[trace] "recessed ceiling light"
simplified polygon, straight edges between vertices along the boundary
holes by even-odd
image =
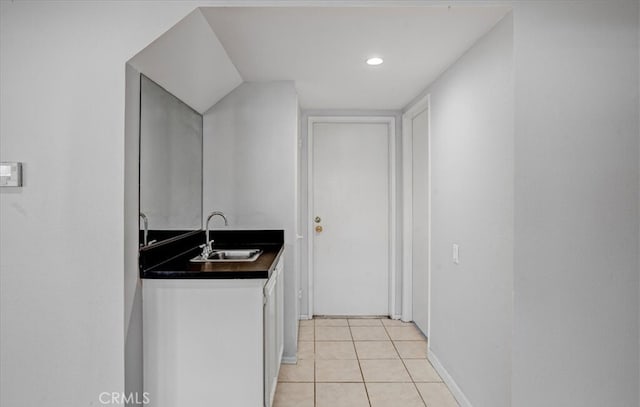
[[[382,58],[378,57],[371,57],[366,60],[366,63],[373,66],[382,64],[384,62]]]

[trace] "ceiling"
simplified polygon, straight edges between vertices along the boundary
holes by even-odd
[[[321,7],[207,7],[200,10],[244,81],[295,80],[302,109],[403,109],[449,66],[508,13],[509,7],[461,7],[375,7],[371,8]],[[384,64],[374,67],[365,64],[365,59],[373,55],[384,57]]]
[[[197,111],[203,113],[232,90],[244,81],[200,11],[196,9],[133,57],[129,63]]]

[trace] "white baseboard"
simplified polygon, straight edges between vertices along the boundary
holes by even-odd
[[[461,389],[441,363],[429,346],[428,351],[428,358],[431,363],[435,369],[449,388],[454,397],[457,401],[460,407],[473,407],[471,403]]]
[[[299,318],[299,320],[307,320],[312,319],[307,315],[300,315]]]
[[[285,364],[296,364],[297,362],[297,357],[295,356],[283,356],[282,359],[282,363]]]
[[[399,314],[391,316],[391,319],[396,320],[401,320],[401,316],[402,315]]]

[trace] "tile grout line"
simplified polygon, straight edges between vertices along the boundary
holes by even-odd
[[[391,339],[391,335],[389,333],[386,326],[383,324],[384,328],[392,343],[392,345],[398,354],[403,365],[408,374],[415,389],[423,403],[425,407],[429,407],[423,397],[418,388],[414,379],[406,365],[405,361],[404,360],[400,354],[393,339]]]
[[[360,360],[355,343],[351,329],[351,324],[350,326],[349,321],[347,318],[347,322],[349,331],[352,341],[353,348],[356,355],[356,359],[362,377],[362,381],[363,385],[369,406],[371,407],[371,402],[368,391],[364,376],[360,362]]]

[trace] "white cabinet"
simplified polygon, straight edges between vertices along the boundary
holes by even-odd
[[[282,261],[281,259],[264,288],[265,305],[264,310],[264,356],[265,360],[264,377],[264,393],[265,407],[270,407],[272,403],[276,388],[278,375],[283,353],[283,284]]]
[[[276,285],[277,311],[277,349],[278,371],[279,373],[279,368],[282,361],[284,349],[284,279],[283,258],[281,257],[279,264],[278,281]]]
[[[149,393],[149,407],[173,407],[178,406],[201,407],[221,406],[230,407],[271,407],[283,350],[283,275],[281,259],[269,279],[237,279],[233,280],[213,279],[143,279],[143,323],[144,391]]]

